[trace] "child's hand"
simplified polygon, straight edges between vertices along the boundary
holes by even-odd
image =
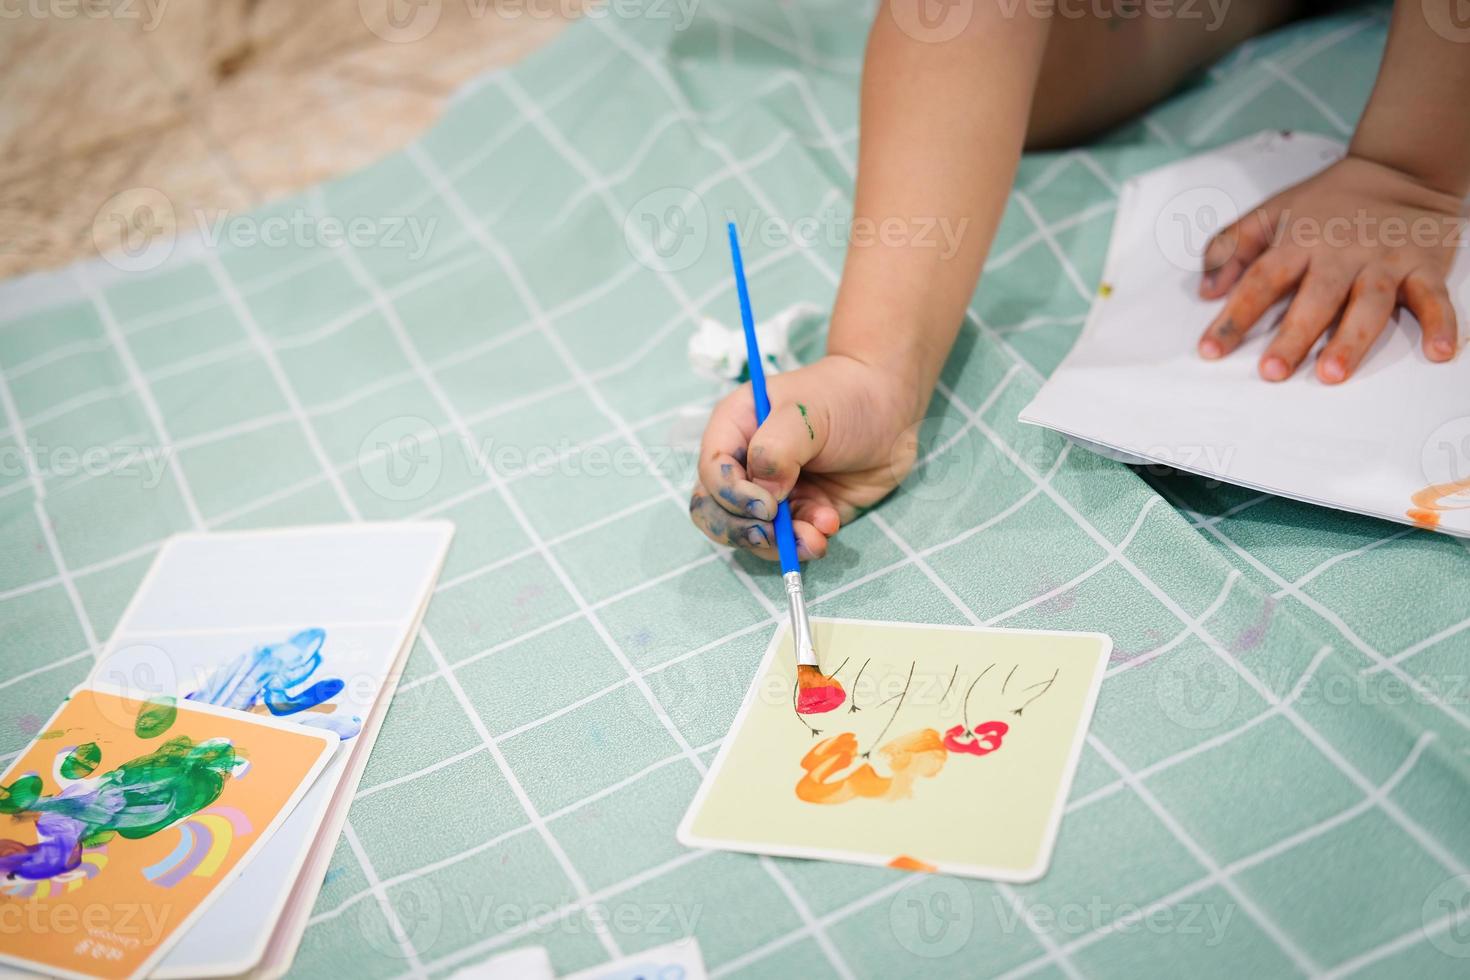
[[[723,399],[715,408],[705,430],[690,508],[691,520],[715,542],[742,548],[768,559],[778,558],[773,521],[778,501],[789,498],[801,559],[820,558],[826,553],[829,538],[844,524],[891,492],[913,465],[916,453],[917,392],[902,384],[897,374],[884,372],[848,356],[830,355],[809,366],[768,377],[771,412],[765,424],[757,428],[752,389],[748,383]]]
[[[1258,367],[1261,377],[1276,382],[1291,376],[1321,336],[1342,314],[1334,333],[1317,358],[1316,374],[1323,383],[1338,383],[1351,376],[1399,304],[1409,307],[1421,325],[1423,350],[1430,361],[1449,361],[1458,345],[1456,319],[1445,281],[1463,231],[1459,201],[1387,166],[1350,156],[1310,179],[1285,190],[1216,236],[1206,251],[1200,295],[1208,300],[1230,294],[1226,305],[1199,340],[1199,353],[1210,360],[1229,354],[1270,306],[1294,289],[1296,293]]]

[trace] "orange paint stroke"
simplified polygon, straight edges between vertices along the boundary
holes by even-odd
[[[903,870],[928,873],[935,873],[939,870],[935,865],[907,855],[900,855],[889,861],[887,867]]]
[[[1470,508],[1470,478],[1450,482],[1430,485],[1414,493],[1411,498],[1412,507],[1406,511],[1406,516],[1418,526],[1432,529],[1438,527],[1443,511]],[[1459,500],[1447,502],[1445,498],[1461,496]]]
[[[801,761],[805,774],[795,786],[796,797],[805,802],[823,804],[839,804],[858,798],[896,800],[912,797],[912,785],[920,778],[931,778],[941,770],[948,753],[937,731],[927,728],[893,738],[876,751],[887,761],[891,776],[882,776],[866,760],[843,776],[857,758],[857,739],[853,733],[842,733],[819,742],[808,751]]]

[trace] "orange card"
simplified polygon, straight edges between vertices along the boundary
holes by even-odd
[[[94,688],[76,690],[0,781],[0,960],[58,975],[118,978],[143,976],[279,825],[330,758],[338,739],[329,731],[189,701],[143,700]]]

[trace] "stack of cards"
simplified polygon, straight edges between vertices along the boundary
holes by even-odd
[[[30,924],[19,930],[0,930],[0,960],[58,975],[116,977],[274,976],[284,971],[293,956],[453,533],[448,523],[344,526],[176,537],[163,547],[92,673],[0,780],[0,909]]]

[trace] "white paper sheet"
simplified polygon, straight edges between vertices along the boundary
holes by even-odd
[[[1197,339],[1224,302],[1199,300],[1200,254],[1209,235],[1274,194],[1341,158],[1343,147],[1320,137],[1272,132],[1149,172],[1124,185],[1099,294],[1075,346],[1019,418],[1060,431],[1085,445],[1313,503],[1470,537],[1470,352],[1461,350],[1450,364],[1433,364],[1422,353],[1418,323],[1400,309],[1352,380],[1333,387],[1317,381],[1310,358],[1288,382],[1261,381],[1256,368],[1285,304],[1267,313],[1238,350],[1220,361],[1206,361],[1196,354]],[[1470,260],[1461,250],[1449,284],[1464,335],[1470,316]]]

